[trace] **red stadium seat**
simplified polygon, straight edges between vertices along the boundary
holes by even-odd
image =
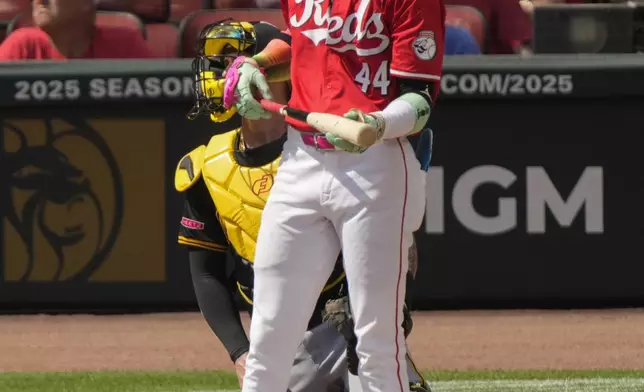
[[[96,24],[99,26],[125,27],[140,31],[142,36],[146,39],[146,34],[145,27],[141,20],[135,15],[130,13],[124,12],[98,11],[96,17]],[[17,16],[9,23],[7,30],[7,35],[19,28],[33,26],[33,23],[30,10]]]
[[[179,22],[192,13],[197,11],[211,9],[212,7],[212,0],[170,0],[170,21],[175,22]]]
[[[214,0],[214,9],[232,9],[243,8],[248,9],[252,8],[267,9],[281,9],[281,0]]]
[[[475,8],[470,6],[452,5],[446,5],[446,24],[466,28],[474,37],[477,41],[480,48],[484,48],[486,39],[487,27],[486,21],[482,14]]]
[[[131,13],[136,15],[147,23],[162,23],[168,21],[170,14],[170,0],[100,0],[98,7],[99,10],[108,11],[118,11]]]
[[[120,12],[100,11],[102,12],[97,12],[96,23],[99,26],[124,27],[140,31],[143,37],[147,38],[146,30],[144,25],[140,18],[131,13],[125,12]]]
[[[181,23],[179,29],[179,44],[178,53],[179,57],[188,58],[194,57],[196,42],[200,32],[207,24],[226,19],[232,19],[240,21],[264,21],[272,24],[281,29],[285,29],[285,22],[281,10],[273,9],[216,9],[196,12],[185,18]]]
[[[174,58],[177,56],[178,36],[178,30],[175,25],[168,23],[146,24],[148,45],[155,56],[159,58]]]
[[[15,18],[19,14],[31,8],[31,0],[0,0],[0,21],[8,22]]]
[[[8,23],[6,31],[6,35],[8,35],[15,30],[20,28],[33,26],[32,16],[31,13],[31,9],[17,15]]]

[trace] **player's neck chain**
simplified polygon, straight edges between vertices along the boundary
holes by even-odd
[[[238,132],[239,138],[238,151],[243,152],[245,152],[248,148],[246,144],[243,135],[243,131],[242,133],[241,130]]]

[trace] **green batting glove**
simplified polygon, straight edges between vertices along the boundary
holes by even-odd
[[[271,114],[262,108],[261,104],[255,99],[253,92],[255,87],[264,99],[272,100],[273,98],[267,80],[261,71],[254,65],[248,62],[244,62],[239,65],[238,70],[240,74],[235,90],[237,98],[235,105],[238,112],[241,116],[250,120],[266,119],[271,117]]]
[[[326,137],[328,141],[339,149],[349,152],[354,153],[360,153],[364,152],[367,148],[362,147],[345,140],[336,135],[332,133],[327,133]],[[375,127],[378,127],[378,121],[372,116],[361,111],[357,109],[351,109],[350,111],[344,114],[344,117],[356,121],[366,123]]]

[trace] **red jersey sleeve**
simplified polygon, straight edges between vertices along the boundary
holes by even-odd
[[[444,31],[445,9],[443,0],[393,0],[393,7],[388,8],[393,12],[390,17],[392,29],[391,35],[392,43],[392,62],[390,68],[391,75],[396,77],[425,80],[440,80],[442,73],[444,46]]]

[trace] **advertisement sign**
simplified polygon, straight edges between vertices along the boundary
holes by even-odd
[[[554,102],[546,100],[522,101],[443,101],[431,120],[434,133],[434,152],[432,166],[427,175],[427,199],[425,220],[417,235],[420,258],[417,280],[410,289],[417,307],[486,306],[605,306],[644,303],[644,294],[641,237],[644,230],[644,183],[636,157],[640,155],[639,113],[644,109],[644,101],[633,99],[612,100],[571,100]]]
[[[427,172],[425,218],[416,238],[420,255],[416,282],[409,288],[414,308],[644,305],[644,267],[641,240],[644,230],[644,183],[638,159],[641,155],[639,120],[644,109],[644,56],[576,57],[452,56],[446,60],[440,95],[429,125],[434,130],[432,167]],[[76,306],[195,305],[185,249],[176,244],[178,226],[182,215],[183,196],[174,190],[172,178],[179,158],[231,124],[214,124],[206,116],[188,122],[194,80],[190,76],[189,59],[164,61],[92,62],[5,64],[0,67],[0,79],[7,88],[0,91],[1,159],[2,187],[0,193],[0,304],[5,307],[49,303],[65,308]],[[269,183],[257,181],[257,192]]]
[[[78,116],[39,118],[2,118],[3,140],[3,230],[2,280],[7,283],[30,282],[159,282],[165,280],[165,170],[164,121],[155,120],[82,118]]]

